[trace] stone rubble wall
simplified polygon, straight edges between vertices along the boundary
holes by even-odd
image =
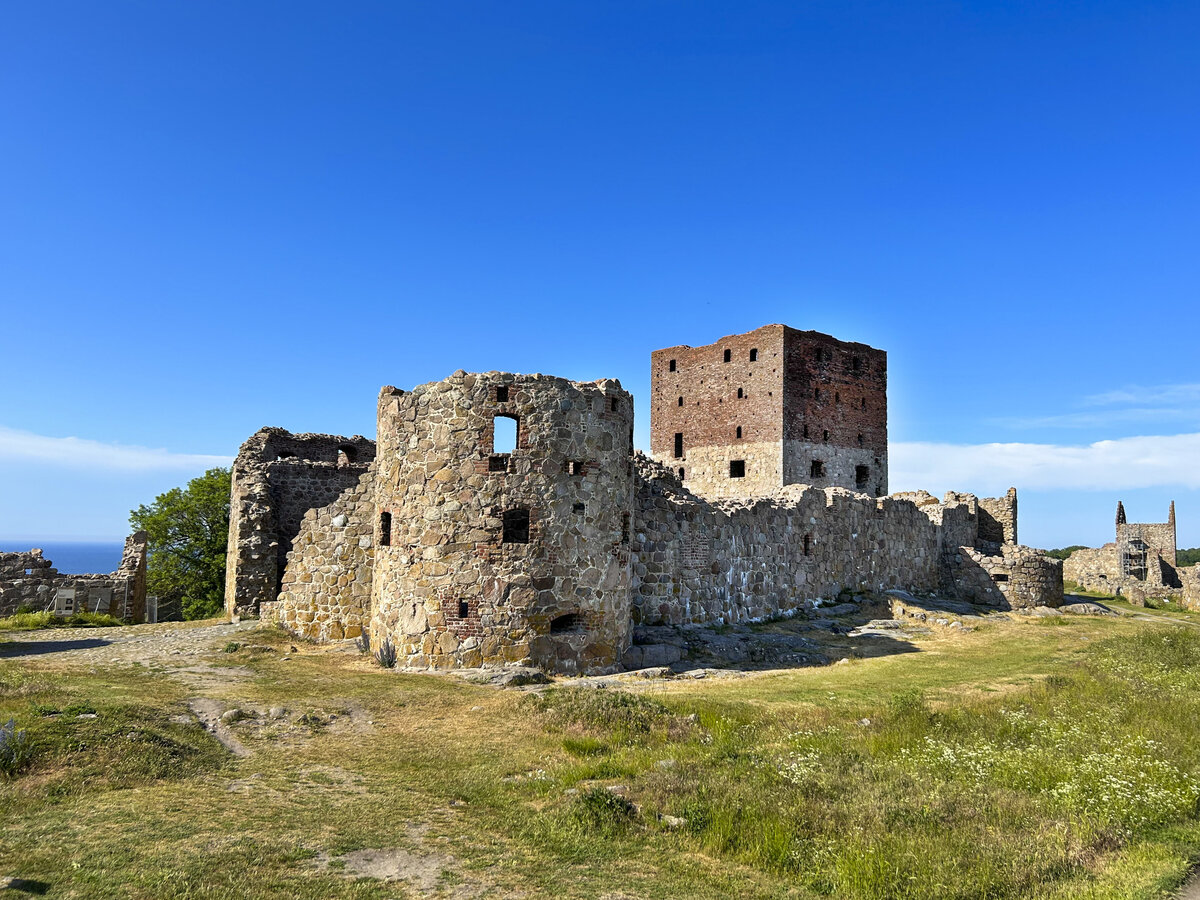
[[[628,546],[633,494],[632,454],[633,398],[614,380],[580,383],[547,376],[458,372],[446,379],[405,392],[386,386],[379,399],[374,578],[372,588],[371,646],[392,639],[403,664],[425,667],[531,664],[563,673],[615,670],[629,642],[630,552]],[[495,418],[517,418],[517,447],[510,453],[494,453]],[[390,516],[390,542],[381,541],[383,515]],[[522,510],[528,515],[526,532],[519,526]]]
[[[60,573],[39,549],[35,548],[26,553],[0,553],[0,616],[13,615],[19,608],[26,607],[38,612],[53,608],[58,588],[74,588],[76,592],[76,610],[108,614],[134,622],[144,622],[145,615],[147,536],[145,532],[137,532],[126,539],[121,563],[114,572],[106,574],[76,574]]]
[[[979,503],[980,511],[979,540],[999,544],[1018,544],[1017,519],[1017,494],[1015,488],[1010,488],[1004,498],[980,498]]]
[[[328,505],[357,483],[375,457],[375,442],[358,435],[350,437],[308,433],[294,434],[280,428],[263,428],[243,444],[233,466],[226,576],[225,603],[229,615],[258,615],[262,603],[273,603],[279,594],[286,557],[308,511]]]
[[[278,624],[300,637],[318,641],[333,641],[358,637],[369,624],[371,586],[373,566],[374,472],[369,471],[359,476],[355,484],[343,491],[332,504],[306,512],[287,558],[278,599],[271,607],[271,615]]]
[[[1051,558],[1032,548],[1005,543],[998,555],[988,555],[973,547],[961,546],[953,556],[951,571],[959,598],[970,602],[994,606],[1004,609],[1027,609],[1040,606],[1059,607],[1064,602],[1062,561]]]
[[[1152,555],[1148,558],[1148,579],[1142,580],[1124,575],[1122,571],[1118,546],[1113,542],[1098,548],[1086,548],[1074,551],[1063,563],[1063,576],[1066,581],[1073,582],[1083,589],[1113,595],[1151,597],[1163,599],[1179,595],[1186,590],[1187,582],[1181,580],[1188,569],[1176,569],[1160,557]]]
[[[1200,564],[1189,567],[1176,569],[1182,584],[1182,605],[1187,609],[1200,612]]]
[[[925,593],[945,588],[948,559],[974,543],[978,521],[976,500],[969,495],[949,495],[943,503],[924,493],[878,499],[837,488],[818,489],[790,485],[772,497],[749,501],[708,502],[690,493],[670,470],[638,454],[633,547],[633,614],[635,623],[647,625],[729,623],[773,617],[801,608],[807,600],[831,600],[844,591],[879,591],[896,588]],[[1061,603],[1061,578],[1057,598]]]

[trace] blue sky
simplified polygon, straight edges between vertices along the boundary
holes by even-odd
[[[0,295],[6,326],[0,368],[0,539],[120,538],[129,508],[225,459],[259,426],[372,435],[377,388],[436,380],[457,369],[539,371],[581,379],[616,377],[638,397],[637,444],[647,447],[649,351],[782,322],[889,350],[892,488],[997,492],[1012,482],[1022,491],[1022,540],[1042,547],[1110,540],[1116,499],[1124,498],[1131,520],[1159,521],[1178,500],[1181,545],[1200,546],[1200,376],[1196,364],[1200,159],[1200,5],[1190,3],[810,3],[758,2],[266,3],[45,2],[9,4],[0,41]]]

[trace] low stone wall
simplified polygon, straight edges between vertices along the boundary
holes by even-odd
[[[373,565],[374,481],[372,472],[368,472],[329,505],[309,511],[304,517],[287,558],[278,599],[269,609],[271,617],[287,630],[301,637],[322,641],[357,638],[369,623],[371,582]]]
[[[1182,583],[1182,603],[1184,608],[1200,612],[1200,565],[1175,569]]]
[[[121,563],[114,572],[106,574],[76,574],[60,573],[39,549],[35,548],[26,553],[0,553],[0,616],[11,615],[24,606],[38,612],[53,609],[58,588],[74,588],[76,611],[100,612],[133,622],[145,621],[146,533],[139,532],[127,538]]]
[[[988,555],[972,547],[960,547],[951,559],[956,592],[961,599],[1006,609],[1025,609],[1039,606],[1060,607],[1064,599],[1062,562],[1031,548],[1010,544],[1003,544],[998,555]]]

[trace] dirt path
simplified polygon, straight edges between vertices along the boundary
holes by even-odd
[[[257,628],[257,620],[235,624],[224,623],[197,625],[186,623],[169,623],[88,629],[66,628],[6,633],[0,647],[0,658],[28,658],[72,664],[159,664],[173,667],[186,666],[203,657],[216,646],[233,639],[237,634]]]

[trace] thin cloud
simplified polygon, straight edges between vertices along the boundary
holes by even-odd
[[[1181,404],[1191,405],[1193,410],[1200,406],[1200,384],[1191,383],[1148,386],[1133,386],[1089,396],[1084,399],[1084,406],[1114,406],[1129,405],[1149,407],[1175,406]]]
[[[231,465],[232,457],[212,455],[177,453],[165,449],[108,443],[78,437],[52,437],[0,426],[0,461],[9,462],[15,461],[81,469],[115,471],[178,470],[196,470]]]
[[[1165,436],[1139,436],[1075,446],[1031,443],[1000,443],[965,445],[924,442],[892,443],[889,454],[890,484],[892,491],[926,489],[939,494],[947,490],[964,490],[992,496],[1011,486],[1040,490],[1114,490],[1174,486],[1192,489],[1200,488],[1200,433]]]
[[[1041,416],[1011,417],[994,419],[999,424],[1016,428],[1101,428],[1118,425],[1161,423],[1173,423],[1176,428],[1200,427],[1200,384],[1184,383],[1152,386],[1129,386],[1115,390],[1087,396],[1078,402],[1076,411],[1057,413]]]

